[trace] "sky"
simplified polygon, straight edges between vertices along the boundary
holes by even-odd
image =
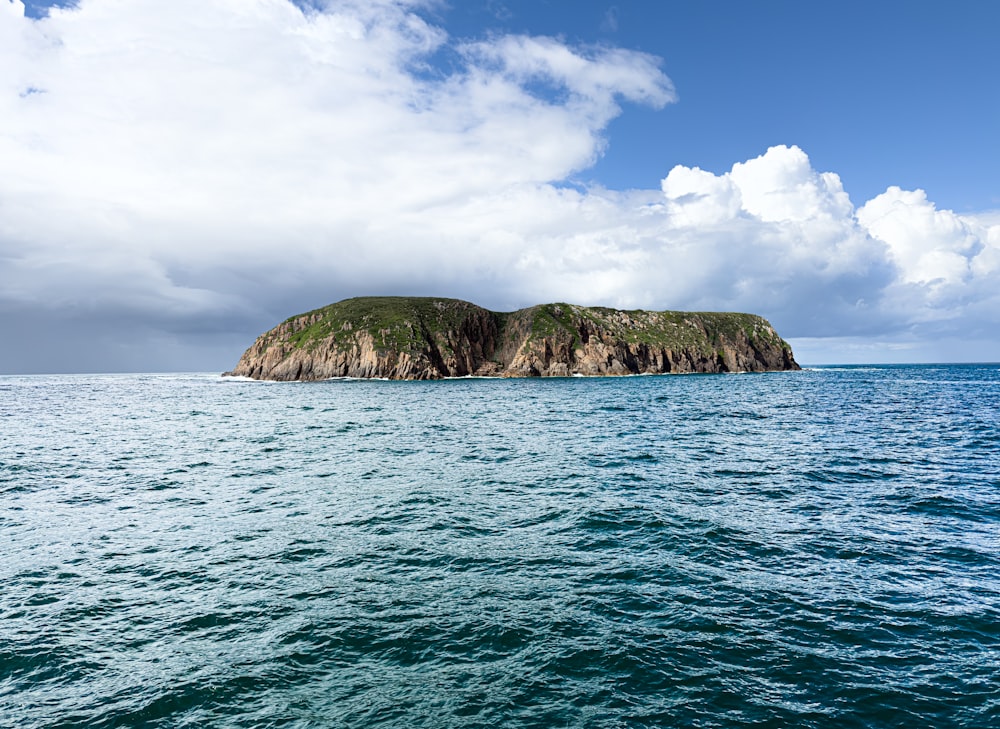
[[[0,373],[222,371],[231,368],[257,335],[291,315],[359,294],[459,297],[499,311],[555,301],[626,308],[744,311],[763,314],[792,345],[800,363],[1000,361],[1000,56],[996,48],[1000,3],[985,2],[729,0],[462,0],[82,0],[61,3],[0,1]]]

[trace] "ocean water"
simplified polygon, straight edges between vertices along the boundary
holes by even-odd
[[[215,375],[0,376],[0,727],[998,727],[1000,716],[1000,365],[821,368],[798,373],[541,380],[459,380],[423,383],[365,381],[283,384],[228,380]]]

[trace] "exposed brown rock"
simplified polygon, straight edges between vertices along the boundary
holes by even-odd
[[[246,351],[230,375],[272,380],[318,380],[339,377],[417,380],[467,376],[527,377],[625,375],[629,374],[798,370],[791,350],[764,318],[746,314],[624,311],[559,304],[538,306],[507,314],[495,313],[463,301],[443,299],[374,298],[348,300],[285,321],[262,336]]]

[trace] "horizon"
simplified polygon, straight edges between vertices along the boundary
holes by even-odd
[[[175,370],[150,370],[146,371],[95,371],[91,372],[63,371],[19,373],[0,373],[0,378],[66,377],[135,376],[209,376],[215,378],[224,378],[234,381],[296,385],[338,381],[362,382],[367,381],[402,382],[442,382],[460,380],[508,380],[513,378],[499,376],[477,375],[449,376],[434,380],[395,380],[384,378],[335,377],[313,381],[256,379],[239,376],[229,376],[228,371],[204,370],[179,371]],[[843,368],[851,369],[868,368],[904,368],[965,367],[1000,367],[1000,361],[964,362],[821,362],[799,362],[802,371]],[[780,371],[750,372],[743,371],[714,373],[692,372],[677,372],[582,376],[578,375],[526,378],[541,381],[567,379],[607,379],[641,377],[716,376],[739,375],[764,375],[794,373],[793,369]]]
[[[990,33],[1000,20],[999,4],[849,1],[830,8],[780,0],[762,5],[723,0],[701,3],[487,0],[459,4],[433,0],[254,0],[241,5],[191,0],[141,7],[98,0],[0,0],[0,338],[0,374],[226,371],[258,335],[289,316],[367,292],[450,296],[508,312],[542,301],[577,300],[622,309],[750,312],[767,318],[800,359],[827,365],[977,363],[1000,362],[1000,148],[994,143],[1000,100],[987,86],[1000,72]]]

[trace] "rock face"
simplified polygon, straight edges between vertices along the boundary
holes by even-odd
[[[764,318],[749,314],[628,311],[561,304],[540,305],[510,313],[493,312],[464,301],[449,299],[396,297],[367,297],[346,300],[291,318],[259,337],[228,375],[283,381],[307,381],[343,377],[419,380],[473,375],[515,377],[629,374],[798,370],[791,350]]]

